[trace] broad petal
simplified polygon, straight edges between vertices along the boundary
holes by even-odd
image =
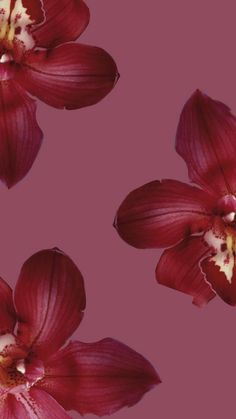
[[[0,412],[1,418],[8,419],[56,419],[68,419],[70,418],[61,406],[48,394],[41,390],[33,388],[29,391],[24,390],[17,392],[9,393],[0,399]]]
[[[0,335],[4,334],[8,332],[13,332],[16,322],[16,315],[14,307],[12,294],[12,290],[5,281],[1,278],[0,279],[0,302],[1,300],[0,309]]]
[[[177,131],[176,146],[176,150],[185,161],[188,167],[189,175],[191,181],[216,194],[232,194],[236,193],[236,119],[231,113],[229,108],[224,104],[214,100],[198,91],[196,91],[185,105],[181,115]]]
[[[202,261],[201,266],[202,270],[206,276],[207,281],[211,284],[216,293],[227,303],[233,306],[236,306],[236,269],[235,267],[236,263],[236,259],[235,255],[232,255],[233,263],[233,267],[231,267],[232,271],[232,277],[228,280],[224,270],[214,262],[214,257],[210,257]]]
[[[36,108],[35,101],[28,97],[20,86],[12,80],[10,80],[0,82],[1,91],[0,89],[0,179],[7,184],[8,188],[12,186],[22,179],[29,171],[37,155],[41,145],[43,135],[36,121]]]
[[[161,284],[182,292],[191,295],[193,298],[193,303],[200,307],[208,302],[215,297],[215,293],[207,282],[200,268],[200,261],[209,254],[209,248],[204,243],[201,237],[193,237],[185,240],[176,246],[165,251],[162,255],[157,266],[156,274],[157,281]]]
[[[76,329],[82,319],[85,306],[85,295],[83,279],[78,269],[69,257],[57,249],[40,251],[29,258],[23,266],[17,284],[15,294],[15,305],[19,318],[18,335],[21,341],[43,360],[58,349]]]
[[[114,86],[118,76],[116,65],[110,55],[100,48],[92,47],[79,44],[67,44],[48,51],[33,51],[27,55],[24,64],[18,72],[18,80],[21,85],[32,94],[48,104],[57,108],[75,109],[95,104],[107,95]]]
[[[53,47],[62,43],[73,41],[78,38],[88,25],[90,16],[88,7],[86,5],[83,0],[60,0],[59,4],[57,0],[45,0],[43,5],[45,13],[45,22],[34,29],[33,34],[39,47]]]
[[[174,180],[163,180],[162,182],[156,181],[147,184],[135,190],[129,194],[119,208],[114,224],[121,237],[130,244],[139,248],[166,247],[174,244],[189,235],[203,230],[207,227],[211,213],[214,204],[211,197],[202,190]]]
[[[144,394],[161,381],[151,364],[143,357],[136,352],[120,342],[108,338],[96,343],[83,343],[77,342],[71,343],[52,357],[46,366],[45,377],[42,381],[38,382],[37,386],[44,389],[49,393],[67,410],[73,409],[78,411],[81,414],[92,413],[100,416],[112,413],[125,406],[131,406],[139,401]]]

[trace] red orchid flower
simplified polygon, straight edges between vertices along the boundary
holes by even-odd
[[[229,108],[222,103],[213,100],[197,90],[185,105],[181,115],[177,131],[176,144],[176,150],[185,161],[187,165],[190,180],[202,189],[174,180],[153,181],[130,193],[119,208],[115,222],[115,226],[122,238],[130,244],[138,248],[148,248],[169,247],[162,255],[156,269],[156,276],[159,283],[191,295],[195,304],[200,306],[208,302],[217,294],[226,302],[231,305],[236,305],[236,166],[236,119],[231,113]]]
[[[136,352],[118,341],[108,338],[95,343],[83,343],[73,340],[66,346],[62,347],[81,322],[86,303],[83,279],[78,269],[69,257],[57,249],[39,251],[28,259],[23,266],[17,283],[13,304],[12,291],[5,281],[0,280],[0,417],[11,419],[19,418],[56,419],[69,418],[66,410],[77,410],[80,414],[91,413],[101,416],[112,413],[125,406],[130,406],[138,402],[144,394],[161,381],[149,362]],[[17,323],[17,332],[13,332]]]
[[[35,96],[51,106],[58,108],[75,109],[95,104],[108,94],[113,87],[118,77],[117,68],[112,58],[103,50],[99,48],[70,42],[78,38],[87,26],[89,21],[89,11],[83,0],[0,0],[0,150],[0,178],[10,187],[23,178],[31,167],[40,148],[43,135],[36,121],[36,108],[35,101],[28,94]]]

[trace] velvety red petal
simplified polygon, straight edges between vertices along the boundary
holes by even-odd
[[[167,250],[163,253],[157,266],[156,273],[157,281],[161,284],[182,292],[191,295],[193,298],[193,303],[199,306],[201,306],[209,302],[215,295],[215,293],[207,282],[200,268],[200,261],[209,254],[209,248],[204,243],[201,237],[192,237],[185,240],[176,246]]]
[[[11,289],[5,281],[1,278],[0,279],[0,303],[1,301],[0,308],[0,334],[4,334],[8,332],[13,332],[16,322],[16,316],[13,302],[12,291]]]
[[[233,274],[231,280],[227,280],[225,273],[220,270],[220,267],[215,264],[211,257],[208,258],[202,261],[201,266],[202,270],[206,276],[207,281],[211,284],[213,288],[220,297],[227,303],[234,306],[236,305],[236,267],[235,269],[236,259],[234,254],[234,261]]]
[[[213,100],[199,91],[196,91],[185,105],[181,115],[177,133],[176,146],[176,150],[185,161],[188,167],[189,176],[192,181],[212,192],[218,194],[230,194],[236,192],[236,119],[231,113],[228,107],[222,103]]]
[[[90,16],[88,7],[86,5],[83,0],[60,0],[60,4],[57,0],[45,0],[43,4],[46,19],[44,24],[34,29],[33,34],[36,40],[38,46],[47,48],[48,47],[53,47],[62,43],[72,41],[78,38],[88,25]]]
[[[213,204],[212,198],[202,190],[174,180],[162,180],[149,183],[135,190],[129,194],[119,208],[114,224],[121,237],[130,244],[139,248],[165,247],[174,244],[189,235],[203,230],[207,227],[211,213]]]
[[[1,418],[6,419],[68,419],[70,418],[61,406],[48,394],[41,390],[33,388],[28,391],[24,390],[10,394],[6,395],[1,401],[0,406],[0,412]]]
[[[28,259],[23,266],[17,284],[15,292],[15,305],[19,318],[18,335],[21,341],[27,346],[43,360],[58,349],[76,329],[82,319],[85,306],[85,295],[83,279],[78,269],[69,257],[57,249],[40,251]]]
[[[0,82],[0,171],[0,178],[6,183],[8,187],[12,186],[24,177],[30,169],[36,157],[41,145],[43,135],[36,121],[35,115],[36,111],[35,101],[28,97],[20,86],[12,80],[8,80]]]
[[[50,105],[58,108],[75,109],[95,104],[107,95],[114,86],[117,79],[117,68],[112,58],[103,49],[77,44],[67,44],[48,51],[34,51],[28,54],[23,65],[18,73],[18,80],[21,85],[33,95]]]
[[[91,413],[101,416],[112,413],[125,406],[131,406],[139,401],[144,394],[161,381],[151,364],[143,357],[136,352],[125,345],[112,339],[105,339],[96,343],[83,343],[77,342],[71,343],[52,357],[46,366],[45,377],[42,381],[38,382],[37,386],[44,389],[48,392],[67,410],[72,409],[77,410],[80,414]]]

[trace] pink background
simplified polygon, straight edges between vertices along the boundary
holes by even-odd
[[[184,103],[197,87],[229,105],[236,114],[235,15],[235,2],[196,1],[182,0],[137,1],[87,0],[91,10],[91,24],[80,41],[103,47],[113,55],[119,67],[121,78],[112,94],[96,106],[78,111],[59,111],[42,104],[38,105],[38,121],[44,132],[44,142],[37,160],[28,176],[9,192],[3,185],[0,191],[1,213],[0,274],[14,285],[23,262],[38,249],[58,246],[70,255],[78,265],[85,278],[88,303],[85,318],[76,336],[83,341],[95,341],[108,336],[114,337],[126,343],[147,357],[159,371],[163,383],[151,392],[135,407],[123,410],[114,415],[114,419],[164,419],[235,418],[236,334],[236,311],[217,299],[201,310],[194,307],[188,297],[156,284],[154,272],[160,252],[156,250],[139,251],[129,246],[119,238],[112,226],[113,219],[118,206],[129,191],[151,180],[165,178],[187,179],[186,167],[174,150],[174,140],[179,114]]]

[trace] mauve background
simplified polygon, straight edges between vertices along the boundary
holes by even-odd
[[[114,91],[97,106],[77,111],[59,111],[42,104],[38,106],[38,120],[44,132],[44,142],[39,155],[31,171],[26,178],[10,191],[1,185],[0,194],[1,209],[0,274],[14,285],[23,262],[38,249],[58,246],[70,255],[79,266],[86,280],[87,306],[85,318],[76,336],[83,341],[95,341],[108,336],[114,337],[126,343],[147,357],[157,367],[163,383],[144,397],[135,407],[123,410],[114,415],[114,419],[164,419],[235,418],[236,334],[236,311],[217,299],[201,310],[194,307],[189,297],[156,284],[154,272],[160,252],[156,250],[139,251],[129,246],[119,238],[112,226],[114,215],[120,203],[129,191],[149,181],[160,178],[174,178],[187,181],[186,166],[174,151],[174,139],[181,107],[195,89],[199,88],[230,106],[236,114],[235,1],[216,2],[212,1],[166,0],[138,1],[86,0],[91,10],[91,23],[80,41],[101,46],[111,53],[117,61],[121,77]]]

